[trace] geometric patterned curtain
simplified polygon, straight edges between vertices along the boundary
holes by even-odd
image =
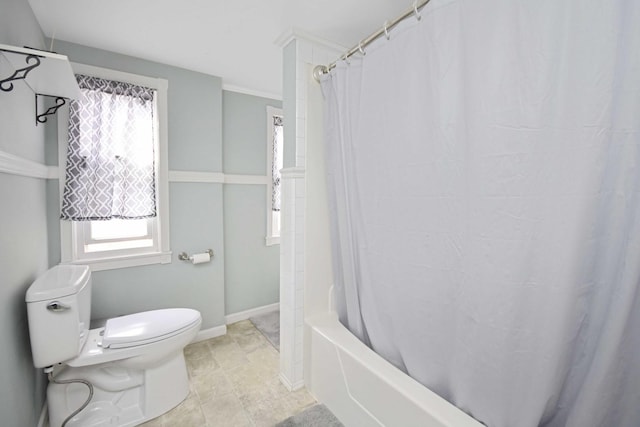
[[[273,136],[272,169],[272,211],[280,211],[281,203],[281,193],[280,186],[281,176],[280,171],[283,167],[283,116],[273,116]]]
[[[66,167],[66,179],[63,193],[61,215],[62,219],[78,221],[86,220],[133,219],[156,217],[154,133],[154,90],[141,86],[82,75],[75,75],[81,90],[81,98],[70,103],[69,137]]]

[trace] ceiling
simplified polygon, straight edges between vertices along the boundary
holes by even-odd
[[[349,49],[371,33],[381,28],[384,22],[398,16],[412,5],[412,0],[325,0],[312,2],[307,0],[180,0],[28,0],[46,36],[55,40],[61,40],[163,63],[222,77],[225,85],[234,86],[261,93],[280,96],[282,92],[282,51],[275,41],[293,28]]]

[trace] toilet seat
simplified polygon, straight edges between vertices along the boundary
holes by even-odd
[[[165,309],[148,311],[109,319],[106,323],[102,339],[102,347],[112,349],[125,348],[147,344],[168,338],[179,333],[185,329],[189,328],[195,323],[200,321],[200,313],[196,310],[180,308],[174,309]]]
[[[88,366],[134,358],[145,357],[154,357],[172,348],[182,348],[190,342],[200,328],[201,318],[199,311],[188,309],[162,309],[151,315],[145,314],[150,312],[138,313],[108,320],[108,322],[119,319],[121,321],[111,322],[111,326],[128,324],[131,333],[137,330],[140,334],[130,333],[128,340],[124,334],[119,337],[120,342],[111,342],[111,347],[104,347],[105,327],[89,330],[89,335],[78,356],[65,362],[68,366],[75,367]],[[163,326],[149,325],[148,334],[144,336],[142,326],[156,316],[165,314],[174,321],[160,322]],[[127,321],[140,319],[139,328],[133,327],[137,323]],[[114,335],[112,332],[109,336],[113,339]],[[127,330],[123,326],[122,331]]]

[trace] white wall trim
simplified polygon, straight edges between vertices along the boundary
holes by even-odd
[[[222,88],[225,92],[226,91],[234,92],[253,96],[270,99],[281,101],[283,99],[281,94],[259,91],[230,84],[224,83],[223,81]]]
[[[265,175],[251,175],[227,174],[216,172],[181,171],[180,171],[174,170],[169,171],[169,182],[211,183],[230,184],[263,185],[267,185],[270,179]]]
[[[48,170],[47,180],[48,179],[59,179],[60,177],[60,171],[58,166],[47,166]]]
[[[224,317],[227,325],[241,321],[246,320],[252,317],[269,313],[279,310],[280,306],[280,302],[272,304],[263,306],[236,313],[230,314]]]
[[[272,237],[267,237],[265,238],[265,242],[266,246],[280,245],[280,236],[270,236]]]
[[[305,168],[303,167],[290,167],[286,168],[281,169],[281,176],[283,179],[287,179],[304,178],[305,176]]]
[[[197,342],[224,335],[227,333],[227,325],[248,319],[252,317],[278,311],[281,304],[277,303],[267,305],[232,314],[225,316],[225,325],[215,327],[199,331],[192,343]]]
[[[63,264],[87,265],[91,267],[91,271],[100,271],[121,268],[135,267],[140,266],[158,264],[168,264],[172,262],[172,251],[165,251],[167,252],[152,253],[148,254],[128,255],[120,257],[115,257],[100,259],[78,259],[77,261],[63,262]]]
[[[218,172],[184,171],[175,170],[169,170],[169,182],[209,183],[232,184],[259,185],[269,185],[269,177],[265,175],[226,174]],[[0,173],[5,173],[41,179],[60,179],[60,168],[57,166],[49,166],[20,157],[0,150]]]
[[[224,184],[237,184],[260,185],[268,185],[270,181],[268,176],[264,175],[224,175]]]
[[[299,39],[307,41],[315,45],[318,45],[331,51],[335,51],[337,56],[338,55],[348,50],[349,48],[330,41],[314,35],[301,29],[296,27],[292,27],[281,34],[273,43],[282,48],[295,39]]]
[[[122,81],[138,85],[150,87],[159,90],[168,90],[168,80],[164,78],[155,77],[131,73],[118,70],[79,63],[71,62],[71,65],[74,73],[76,73],[112,80]]]
[[[227,329],[226,325],[221,325],[223,326],[219,326],[199,331],[196,336],[191,342],[194,343],[221,336],[225,335],[227,333]]]
[[[41,163],[33,161],[2,151],[0,151],[0,172],[29,177],[43,179],[47,179],[49,176],[49,167]]]
[[[184,171],[183,171],[175,170],[169,170],[169,182],[181,182],[204,183],[224,183],[225,179],[225,175],[223,173],[215,172]]]

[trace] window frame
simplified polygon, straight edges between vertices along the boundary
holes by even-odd
[[[154,264],[166,264],[171,262],[172,253],[170,249],[169,218],[168,145],[168,104],[167,100],[168,80],[145,76],[71,62],[73,72],[110,80],[121,81],[148,87],[156,90],[156,100],[155,117],[157,128],[157,140],[155,153],[156,171],[156,190],[157,216],[150,221],[154,237],[153,245],[149,248],[136,248],[97,252],[92,255],[78,247],[84,243],[77,240],[84,235],[85,222],[60,220],[61,263],[65,263],[89,265],[93,271],[113,269]],[[69,108],[66,106],[58,111],[58,153],[59,175],[59,201],[61,206],[65,179],[65,169],[68,139]]]
[[[280,229],[278,234],[274,236],[273,223],[272,198],[273,186],[272,168],[273,164],[273,134],[274,132],[273,117],[276,116],[284,117],[282,108],[280,108],[273,106],[267,106],[266,109],[267,157],[267,182],[266,207],[267,235],[265,239],[267,246],[277,245],[280,244],[280,235],[282,223],[282,218],[280,215]]]

